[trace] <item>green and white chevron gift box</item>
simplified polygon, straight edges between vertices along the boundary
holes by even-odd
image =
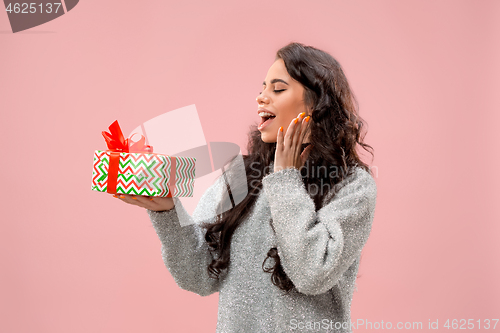
[[[154,153],[152,147],[145,144],[145,138],[141,135],[140,141],[134,142],[130,138],[125,139],[117,121],[109,126],[110,132],[102,132],[109,150],[96,150],[94,154],[92,184],[92,190],[116,194],[126,194],[165,197],[193,197],[196,158],[189,157],[172,156]]]
[[[94,154],[92,185],[92,190],[111,193],[122,194],[128,194],[163,197],[193,197],[196,158],[173,156],[151,153],[118,153],[119,159],[114,182],[110,180],[109,169],[111,154],[116,152],[108,151],[96,150]],[[109,189],[107,185],[111,185]]]

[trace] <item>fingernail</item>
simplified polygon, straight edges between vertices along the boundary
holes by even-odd
[[[306,122],[308,122],[310,118],[310,116],[307,116],[305,119]]]
[[[136,197],[132,197],[132,199],[137,200],[137,198]]]
[[[122,198],[126,198],[122,195],[120,195],[119,198],[124,199]]]
[[[152,197],[150,198],[151,202],[154,198]]]
[[[118,198],[116,194],[113,194],[113,197]]]
[[[300,115],[300,117],[304,117],[305,116],[305,112],[302,112]]]
[[[294,121],[295,125],[298,121],[298,118],[295,118]]]
[[[281,125],[280,130],[282,133],[283,131],[283,127]]]

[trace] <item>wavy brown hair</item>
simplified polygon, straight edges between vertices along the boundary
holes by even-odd
[[[329,54],[316,48],[293,42],[277,51],[276,60],[282,59],[290,76],[303,85],[305,106],[312,107],[311,123],[308,129],[310,133],[309,141],[313,146],[305,163],[309,166],[300,169],[303,182],[315,204],[316,211],[332,199],[341,187],[340,183],[354,172],[355,167],[361,167],[371,174],[368,165],[362,162],[356,150],[358,145],[370,153],[373,161],[373,148],[363,142],[365,134],[361,132],[366,122],[358,115],[358,104],[339,63]],[[219,208],[230,201],[234,207],[218,215],[214,223],[202,225],[206,228],[205,238],[215,258],[207,267],[210,277],[219,278],[221,273],[228,269],[230,258],[230,247],[232,236],[236,229],[249,214],[262,188],[262,180],[274,159],[276,143],[266,143],[262,141],[260,132],[256,125],[252,125],[249,132],[248,155],[242,155],[246,174],[246,183],[241,180],[242,187],[229,187],[226,181],[227,191],[224,198],[219,204]],[[283,290],[290,291],[295,287],[282,267],[276,247],[269,249],[266,258],[262,264],[262,269],[270,274],[272,283]],[[233,196],[249,191],[245,198],[234,206]],[[271,267],[265,267],[265,262],[271,258],[275,262]],[[326,172],[311,174],[315,170],[328,170]],[[337,171],[332,177],[332,168]],[[302,143],[302,150],[308,145]],[[227,169],[221,176],[226,176]],[[312,195],[312,188],[316,189]]]

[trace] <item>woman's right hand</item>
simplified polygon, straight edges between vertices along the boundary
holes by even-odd
[[[170,197],[152,197],[139,195],[117,194],[113,194],[113,197],[120,199],[126,203],[142,207],[150,210],[157,211],[163,211],[170,210],[175,207],[174,200]]]

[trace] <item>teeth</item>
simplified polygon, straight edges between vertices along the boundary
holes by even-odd
[[[260,112],[259,115],[261,117],[273,117],[274,115],[270,113],[266,112]]]

